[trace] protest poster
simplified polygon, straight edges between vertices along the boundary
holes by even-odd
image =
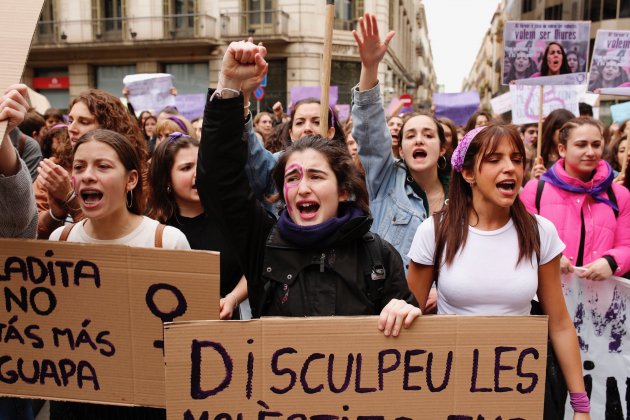
[[[619,30],[612,31],[608,30],[598,30],[596,36],[593,52],[590,70],[588,87],[589,91],[602,94],[621,95],[630,96],[630,30],[623,31]]]
[[[173,76],[169,74],[159,73],[143,73],[141,74],[128,75],[123,78],[123,84],[129,91],[127,98],[132,105],[134,109],[139,111],[146,110],[150,110],[154,112],[158,112],[163,108],[167,106],[175,106],[175,96],[170,93],[173,86]]]
[[[592,281],[583,279],[575,274],[563,275],[562,287],[568,310],[576,328],[582,357],[585,386],[590,398],[592,419],[627,419],[630,415],[630,294],[630,281],[622,278],[612,277],[603,281]],[[567,401],[565,420],[572,420],[572,411]]]
[[[471,92],[449,93],[433,93],[433,104],[435,107],[435,118],[447,117],[454,121],[456,125],[465,126],[471,115],[475,113],[478,109],[480,104],[480,100],[478,92],[473,91]]]
[[[0,68],[0,88],[3,93],[13,84],[19,83],[30,48],[31,42],[42,8],[44,0],[2,0],[0,4],[0,14],[3,18],[3,23],[0,27],[0,38],[3,44],[3,59]],[[2,143],[8,122],[4,121],[0,123],[0,145]]]
[[[428,316],[419,318],[396,338],[386,337],[376,328],[377,317],[271,318],[252,321],[221,322],[203,321],[165,323],[167,412],[168,419],[248,419],[257,418],[324,419],[481,419],[541,419],[543,410],[547,340],[547,317],[504,317]]]
[[[624,121],[630,118],[630,101],[619,104],[611,105],[610,109],[613,122],[620,124]]]
[[[589,49],[590,33],[590,21],[507,21],[504,30],[504,55],[502,77],[502,84],[508,84],[515,81],[517,84],[560,85],[585,84]],[[545,51],[550,43],[558,43],[562,48],[564,54],[549,54],[545,60]]]
[[[539,116],[540,95],[538,86],[516,85],[510,85],[510,93],[512,97],[512,124],[525,124],[538,122]],[[583,87],[576,85],[570,86],[552,85],[550,86],[544,86],[543,101],[543,116],[547,115],[556,109],[563,108],[568,110],[575,115],[579,115],[579,99],[583,91]]]
[[[321,97],[321,86],[292,86],[290,92],[290,110],[294,104],[303,99],[307,99],[311,98],[320,99]],[[329,97],[329,105],[332,109],[337,104],[338,100],[338,86],[330,86]]]
[[[163,336],[162,322],[177,319],[218,319],[219,285],[219,257],[215,252],[135,248],[119,245],[82,244],[48,241],[1,239],[0,244],[0,278],[2,314],[0,318],[0,394],[38,398],[159,407],[165,407],[164,385]]]
[[[175,98],[175,105],[180,113],[182,115],[191,121],[196,118],[203,117],[204,110],[206,98],[206,93],[199,93],[197,94],[178,94]]]
[[[512,101],[511,92],[506,92],[506,93],[499,95],[495,97],[490,100],[493,113],[499,115],[511,111],[512,107]]]

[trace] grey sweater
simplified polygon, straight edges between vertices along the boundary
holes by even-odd
[[[15,175],[6,177],[0,174],[0,238],[16,238],[35,239],[37,231],[37,210],[29,171],[24,161],[20,159],[21,168]]]

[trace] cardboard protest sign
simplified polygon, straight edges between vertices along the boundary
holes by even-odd
[[[11,85],[19,83],[30,48],[31,41],[45,0],[1,0],[0,5],[0,15],[4,19],[0,27],[0,37],[4,51],[0,68],[0,86],[1,92],[5,92]],[[7,125],[7,122],[0,122],[0,145],[3,141]]]
[[[507,21],[504,30],[504,56],[502,76],[503,85],[514,81],[518,84],[569,85],[586,83],[586,68],[589,50],[590,32],[590,21]],[[545,60],[545,51],[548,45],[553,42],[558,43],[564,51],[564,55],[550,54]],[[560,75],[550,76],[559,71]],[[566,58],[565,64],[562,57]]]
[[[613,277],[603,281],[584,280],[574,274],[562,276],[563,290],[569,313],[576,327],[584,369],[585,386],[590,398],[592,419],[626,419],[630,414],[630,287],[630,281],[623,278]],[[567,401],[565,420],[572,419],[572,411]]]
[[[618,30],[616,31],[598,30],[596,36],[590,70],[588,87],[589,91],[602,94],[621,95],[630,96],[630,30],[622,31]]]
[[[490,100],[493,112],[496,114],[502,114],[511,111],[512,107],[512,98],[510,92],[506,92],[505,94],[499,95],[495,97]]]
[[[76,400],[127,405],[165,406],[162,322],[177,319],[218,319],[219,283],[219,254],[208,252],[137,248],[115,245],[78,244],[61,242],[14,240],[0,240],[0,280],[2,313],[0,317],[0,395],[13,395],[52,399]]]
[[[611,113],[613,122],[616,122],[620,124],[627,119],[630,119],[630,101],[610,106]]]
[[[510,92],[512,99],[512,124],[519,124],[536,123],[539,119],[539,110],[540,98],[538,86],[510,85]],[[547,115],[556,109],[563,108],[568,110],[575,115],[579,115],[579,99],[584,89],[579,86],[544,86],[543,107],[543,115]]]
[[[128,75],[123,78],[123,85],[129,89],[128,100],[133,106],[135,110],[151,110],[156,112],[167,106],[175,106],[175,97],[170,93],[173,86],[173,76],[169,74],[159,73],[144,73],[140,74]]]
[[[433,93],[433,103],[435,107],[435,118],[446,117],[454,121],[456,125],[463,126],[466,124],[471,115],[475,113],[478,109],[480,104],[480,100],[478,92],[472,91],[471,92],[449,93]]]
[[[542,419],[547,345],[547,317],[478,317],[432,316],[419,318],[397,338],[386,338],[376,327],[377,317],[271,318],[253,321],[227,322],[194,321],[165,324],[167,403],[168,419],[249,419],[254,418],[331,419],[336,418],[403,419]]]

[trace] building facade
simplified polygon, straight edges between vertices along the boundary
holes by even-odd
[[[477,59],[463,85],[463,90],[476,90],[480,92],[483,106],[488,107],[491,98],[507,91],[506,87],[500,84],[503,50],[503,28],[506,21],[527,20],[554,20],[591,21],[591,42],[589,55],[591,55],[596,34],[599,29],[613,30],[617,29],[624,30],[630,29],[630,1],[626,0],[503,0],[495,13],[478,54]],[[606,104],[619,98],[601,96],[600,101],[604,106],[600,108],[600,117],[606,118],[607,114]]]
[[[325,1],[314,0],[46,0],[33,41],[23,77],[24,81],[49,98],[54,107],[66,108],[70,99],[85,89],[97,87],[121,96],[123,77],[128,74],[161,72],[173,74],[179,94],[200,93],[216,83],[224,51],[229,42],[251,37],[267,46],[269,67],[265,96],[261,102],[261,109],[265,109],[278,99],[287,104],[292,86],[320,86],[325,16]],[[387,27],[397,33],[379,70],[385,101],[402,93],[413,93],[417,105],[425,105],[437,87],[422,2],[409,0],[339,0],[335,2],[336,14],[333,41],[331,84],[338,86],[339,103],[350,103],[350,87],[359,82],[360,61],[352,32],[364,10],[376,13],[382,35]]]

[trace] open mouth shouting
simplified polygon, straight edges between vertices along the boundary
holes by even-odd
[[[98,206],[103,197],[103,193],[97,190],[93,189],[82,189],[79,195],[82,203],[85,208],[88,209]]]
[[[297,210],[301,219],[306,220],[311,220],[316,217],[319,210],[320,206],[317,202],[308,200],[297,201],[296,206]]]
[[[423,149],[417,149],[413,151],[412,155],[414,160],[418,160],[425,159],[427,156],[427,152]]]
[[[512,179],[507,179],[509,180],[504,180],[496,184],[497,188],[502,195],[507,197],[511,197],[515,196],[516,192],[516,181]]]

